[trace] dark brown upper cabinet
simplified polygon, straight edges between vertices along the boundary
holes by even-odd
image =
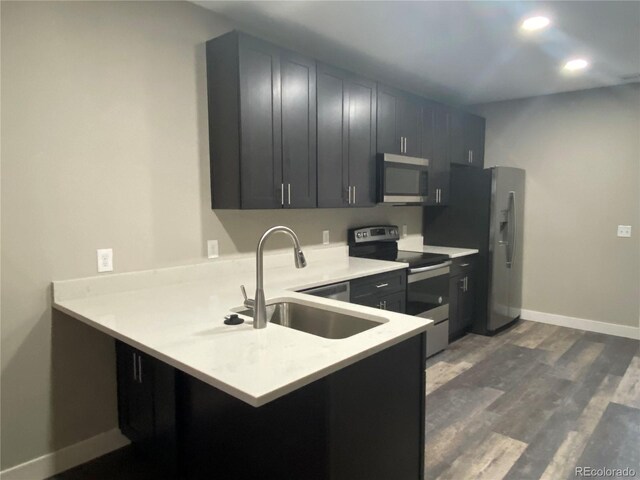
[[[316,74],[315,61],[239,32],[233,31],[206,43],[212,209],[314,208],[316,204]]]
[[[426,100],[423,104],[422,111],[421,136],[421,152],[420,156],[429,160],[429,185],[427,205],[448,205],[449,195],[450,155],[450,110],[442,104]]]
[[[376,202],[375,182],[376,176],[376,83],[346,71],[318,63],[317,68],[317,160],[318,206],[332,208],[373,206]]]
[[[412,95],[378,83],[377,126],[377,153],[391,153],[416,157],[421,156],[421,128],[422,100]]]
[[[454,110],[451,114],[451,163],[481,168],[485,167],[484,166],[485,118],[461,111]]]

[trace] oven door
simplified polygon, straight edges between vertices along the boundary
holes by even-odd
[[[428,197],[428,166],[429,162],[427,159],[388,154],[382,154],[380,162],[379,202],[383,203],[402,204],[422,204],[426,202]]]
[[[407,301],[406,314],[432,319],[437,324],[449,318],[449,276],[451,260],[438,265],[421,268],[409,269],[407,293]]]

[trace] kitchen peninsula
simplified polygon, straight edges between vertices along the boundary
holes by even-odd
[[[402,263],[348,257],[344,247],[306,251],[310,266],[298,271],[291,266],[290,253],[266,256],[266,302],[287,301],[373,321],[377,326],[340,340],[325,338],[272,323],[260,331],[252,328],[250,317],[239,315],[245,322],[239,325],[225,325],[225,315],[243,310],[239,284],[253,290],[254,256],[197,265],[53,283],[55,308],[117,339],[119,416],[121,429],[132,441],[184,478],[257,478],[419,478],[422,474],[424,457],[424,384],[425,332],[432,322],[426,319],[298,293],[300,290],[405,269]]]

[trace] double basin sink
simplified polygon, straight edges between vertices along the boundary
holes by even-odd
[[[344,339],[386,323],[386,319],[375,317],[375,320],[356,316],[337,309],[329,309],[321,308],[295,301],[289,300],[267,304],[267,322],[273,323],[310,334],[330,339]],[[240,315],[253,316],[253,310],[242,307],[233,310]]]

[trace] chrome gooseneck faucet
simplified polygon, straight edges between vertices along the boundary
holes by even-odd
[[[285,226],[276,226],[267,230],[262,236],[257,246],[256,259],[256,286],[255,299],[248,299],[243,284],[241,290],[244,297],[244,305],[253,310],[254,316],[253,328],[260,329],[267,327],[267,318],[263,282],[263,253],[265,242],[272,234],[280,232],[288,235],[292,240],[294,244],[294,259],[296,268],[304,268],[307,264],[297,236],[294,231]]]

